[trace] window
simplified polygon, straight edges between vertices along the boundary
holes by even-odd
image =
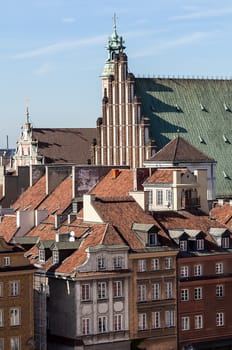
[[[43,249],[39,249],[39,262],[41,263],[45,263],[45,250]]]
[[[152,312],[152,328],[155,329],[159,328],[161,327],[160,316],[160,312],[158,311],[154,312]]]
[[[197,300],[202,299],[202,287],[198,287],[194,288],[194,299]]]
[[[59,262],[59,251],[57,250],[53,250],[52,254],[53,256],[53,264],[58,264]]]
[[[144,284],[140,284],[142,285],[138,285],[138,300],[139,302],[143,302],[146,301],[146,285]]]
[[[10,257],[4,257],[4,266],[10,266]]]
[[[20,350],[21,346],[20,348],[20,337],[16,336],[12,337],[10,339],[10,350]]]
[[[201,315],[195,315],[194,320],[194,325],[195,329],[199,329],[203,328],[203,316]]]
[[[122,297],[122,281],[114,281],[113,284],[113,296],[116,297]]]
[[[106,269],[106,262],[104,257],[102,256],[101,256],[97,258],[97,266],[98,270],[102,270]]]
[[[204,239],[198,239],[196,240],[197,246],[197,250],[204,250]]]
[[[4,350],[4,339],[2,338],[0,338],[0,350]]]
[[[4,313],[3,309],[0,309],[0,327],[3,327],[4,325]]]
[[[194,265],[194,275],[197,276],[201,276],[202,274],[202,265],[198,264],[196,265]]]
[[[153,204],[153,192],[154,191],[150,190],[148,192],[148,204],[151,205]]]
[[[224,326],[224,314],[223,312],[220,312],[216,313],[216,326]]]
[[[165,269],[172,269],[173,267],[173,261],[172,257],[166,257],[165,260]]]
[[[170,206],[172,203],[172,190],[168,189],[167,191],[166,189],[166,198],[167,206]]]
[[[180,240],[179,245],[180,250],[183,251],[187,251],[188,245],[188,241],[186,240]]]
[[[20,293],[20,286],[19,281],[10,281],[9,284],[9,295],[12,296],[18,296]]]
[[[82,321],[82,334],[86,335],[90,334],[90,319],[88,318],[83,318]]]
[[[138,260],[138,270],[139,272],[143,272],[146,271],[146,260],[142,259]]]
[[[181,266],[180,269],[180,276],[183,277],[188,277],[189,275],[189,270],[188,266]]]
[[[221,285],[216,285],[216,297],[223,297],[224,295],[224,286],[220,284]]]
[[[123,329],[122,324],[122,320],[123,318],[121,314],[115,314],[114,317],[114,331],[121,331]]]
[[[147,314],[145,313],[139,313],[138,316],[138,329],[141,330],[146,330],[147,328]]]
[[[113,265],[114,269],[121,269],[123,264],[122,263],[122,258],[121,256],[117,256],[113,258]]]
[[[107,286],[106,282],[99,282],[98,285],[98,299],[103,299],[107,298]]]
[[[216,274],[220,274],[223,273],[223,263],[216,263],[215,267],[216,271]]]
[[[184,330],[189,330],[190,328],[190,321],[189,317],[182,317],[181,320],[181,324],[182,328],[181,326],[182,330],[186,331]]]
[[[20,312],[19,308],[11,308],[10,311],[10,324],[11,326],[15,326],[20,325]]]
[[[175,314],[173,310],[166,310],[165,313],[165,327],[169,328],[170,327],[174,327],[175,325]]]
[[[222,237],[222,243],[221,241],[222,248],[228,249],[229,247],[230,249],[230,237]]]
[[[152,286],[152,300],[160,300],[161,293],[160,288],[160,284],[158,283],[153,283]]]
[[[99,333],[103,333],[107,332],[107,317],[105,316],[102,316],[98,317],[98,329]]]
[[[163,205],[163,190],[156,190],[156,205],[158,206]]]
[[[0,282],[0,298],[3,297],[3,284],[4,283]]]
[[[189,289],[182,289],[181,292],[181,300],[184,301],[188,301],[189,299]]]
[[[149,235],[149,246],[156,246],[158,242],[157,239],[157,234],[154,232],[150,232]]]
[[[166,282],[166,284],[165,295],[166,299],[170,299],[173,298],[173,283],[171,282]]]
[[[159,258],[153,258],[152,261],[152,269],[153,271],[161,269],[160,268],[160,262]]]
[[[81,287],[81,299],[82,301],[86,301],[90,300],[90,284],[82,284]]]

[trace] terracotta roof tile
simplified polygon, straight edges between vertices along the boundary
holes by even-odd
[[[152,174],[145,182],[150,183],[173,183],[173,174],[175,170],[182,172],[180,173],[185,173],[187,170],[187,168],[181,168],[177,169],[171,168],[157,168],[152,170],[154,171]]]
[[[228,203],[224,203],[223,206],[216,205],[211,211],[211,216],[216,219],[223,224],[230,228],[232,228],[232,205],[231,205]]]
[[[60,214],[64,212],[68,207],[71,203],[72,199],[72,178],[68,177],[60,183],[50,195],[41,203],[37,209],[41,209],[40,210],[45,209],[49,212],[47,213],[49,214],[53,213],[56,209],[56,214]]]
[[[22,193],[18,199],[14,202],[13,207],[16,210],[21,209],[19,210],[24,210],[27,208],[31,210],[33,210],[37,208],[37,207],[41,202],[41,201],[45,199],[46,195],[46,177],[42,176],[33,186],[28,188],[26,191]]]
[[[4,237],[4,239],[8,242],[10,241],[15,234],[17,230],[16,221],[16,216],[14,215],[5,215],[0,223],[0,236]]]

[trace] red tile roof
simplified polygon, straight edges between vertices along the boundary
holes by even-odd
[[[0,223],[0,236],[4,237],[4,239],[8,242],[12,239],[15,234],[17,230],[16,221],[16,216],[14,215],[5,215]]]
[[[228,203],[224,203],[223,206],[216,205],[211,211],[211,216],[216,219],[223,224],[232,229],[232,205],[231,205]]]
[[[181,168],[177,169],[171,168],[155,168],[157,169],[153,169],[153,173],[152,174],[145,182],[152,183],[173,183],[173,174],[175,170],[182,172],[180,173],[185,173],[187,170],[187,168]]]
[[[30,211],[36,209],[39,204],[46,198],[46,178],[44,174],[32,187],[29,187],[26,191],[22,193],[18,199],[14,202],[13,207],[16,210],[25,210],[27,207]]]

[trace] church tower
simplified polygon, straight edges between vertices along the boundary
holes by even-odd
[[[27,105],[26,112],[26,123],[23,125],[21,135],[18,141],[17,142],[17,148],[14,155],[13,160],[14,168],[17,168],[17,166],[24,166],[38,164],[43,164],[43,160],[44,161],[42,156],[38,155],[38,142],[37,140],[33,140],[33,130],[32,125],[30,121],[29,107]]]
[[[133,74],[128,72],[128,61],[127,56],[124,51],[125,48],[123,38],[117,34],[116,19],[114,15],[114,23],[113,32],[109,39],[106,47],[108,51],[108,57],[105,63],[102,75],[102,117],[97,120],[97,139],[94,145],[94,163],[98,165],[128,165],[133,168],[138,167],[142,167],[144,160],[149,159],[154,151],[154,144],[149,137],[149,132],[150,120],[141,115],[141,99],[135,93],[135,78]]]

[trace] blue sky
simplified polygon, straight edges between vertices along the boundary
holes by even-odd
[[[0,91],[0,113],[1,117],[0,140],[0,148],[6,147],[7,134],[10,147],[16,147],[16,141],[20,134],[20,129],[25,121],[26,102],[29,98],[31,120],[34,127],[95,127],[97,118],[101,115],[101,81],[100,77],[107,55],[105,47],[107,40],[113,29],[113,14],[117,13],[117,32],[124,37],[129,63],[129,68],[135,75],[148,76],[158,75],[228,77],[232,76],[232,50],[231,45],[232,23],[232,0],[114,0],[9,0],[1,2],[0,21],[0,64],[1,68]]]

